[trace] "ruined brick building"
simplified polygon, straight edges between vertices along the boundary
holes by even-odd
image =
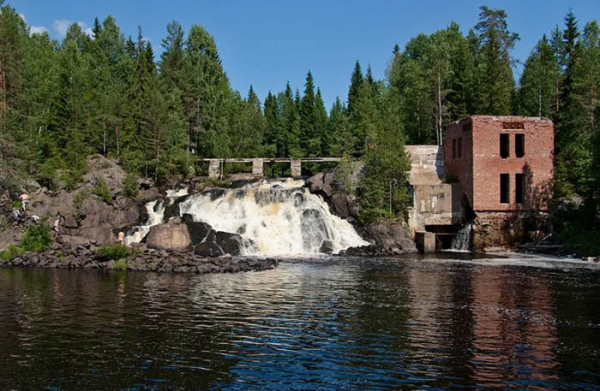
[[[461,216],[462,221],[473,221],[472,244],[475,250],[509,247],[539,237],[547,230],[547,214],[553,186],[554,128],[552,121],[543,118],[512,116],[472,116],[449,125],[445,132],[444,145],[437,151],[435,146],[411,146],[407,148],[413,159],[411,180],[415,196],[414,210],[410,222],[416,237],[423,235],[431,237],[431,233],[437,235],[438,249],[443,235],[453,231],[447,227],[456,227],[457,216]],[[435,162],[428,164],[437,171],[439,182],[432,179],[433,175],[425,176],[418,173],[428,167],[421,154],[414,153],[430,147],[430,155],[436,153]]]
[[[473,116],[452,124],[446,129],[444,147],[445,172],[448,178],[455,179],[461,186],[461,198],[463,207],[474,212],[476,218],[473,239],[474,248],[487,248],[497,246],[503,246],[533,238],[527,236],[538,235],[543,229],[543,216],[548,210],[553,184],[554,125],[550,120],[542,118],[510,116]]]

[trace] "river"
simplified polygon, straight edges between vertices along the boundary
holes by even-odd
[[[361,259],[319,258],[282,262],[277,269],[265,272],[218,275],[168,274],[74,270],[0,268],[0,390],[164,390],[288,390],[481,389],[491,387],[530,389],[600,389],[600,268],[591,265],[521,256],[504,259],[448,259],[462,254],[434,257],[411,256],[401,259]]]

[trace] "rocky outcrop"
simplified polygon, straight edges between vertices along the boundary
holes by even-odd
[[[321,195],[329,205],[332,213],[342,218],[353,222],[359,215],[359,206],[356,197],[340,191],[336,183],[335,171],[325,173],[318,173],[311,177],[306,181],[306,185],[309,189],[311,193]]]
[[[113,260],[104,261],[96,255],[95,246],[90,243],[83,245],[70,246],[66,244],[62,246],[54,245],[53,248],[42,253],[35,253],[27,252],[19,255],[8,262],[0,262],[0,266],[39,267],[52,268],[75,268],[161,272],[192,273],[202,274],[209,273],[230,273],[248,271],[261,271],[275,268],[279,262],[276,258],[249,258],[223,257],[217,258],[203,257],[189,252],[147,249],[137,251],[134,256],[117,261]]]
[[[307,180],[306,184],[311,192],[320,195],[326,200],[334,214],[351,222],[364,238],[370,241],[375,245],[347,249],[339,255],[380,256],[387,255],[395,255],[417,251],[415,243],[404,224],[398,223],[382,223],[362,225],[357,221],[360,211],[358,202],[355,196],[349,195],[340,190],[336,184],[335,171],[325,173],[318,173]],[[328,253],[327,243],[324,243],[320,252]]]
[[[179,250],[181,251],[188,250],[192,244],[191,237],[187,225],[183,223],[180,219],[176,218],[166,223],[161,224],[151,227],[151,228],[146,238],[146,243],[150,248],[170,250]]]

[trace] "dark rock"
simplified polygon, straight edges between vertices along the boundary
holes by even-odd
[[[193,217],[189,214],[185,214],[182,216],[182,220],[188,228],[192,243],[192,245],[197,245],[203,242],[207,237],[211,231],[214,231],[210,225],[203,222],[197,222],[193,221]]]
[[[196,246],[194,253],[201,256],[206,257],[218,257],[225,254],[225,251],[216,243],[212,241],[206,241]]]
[[[379,223],[377,224],[371,224],[366,226],[366,230],[369,235],[375,242],[379,246],[387,253],[393,253],[391,249],[396,249],[395,253],[401,250],[403,253],[412,252],[418,252],[414,241],[404,225],[397,223],[390,224],[386,223]]]
[[[240,255],[244,248],[242,237],[239,235],[220,231],[216,233],[216,243],[221,247],[224,252],[231,255]]]
[[[329,240],[324,240],[321,245],[319,249],[319,252],[322,253],[329,254],[333,253],[334,248],[333,247],[333,243]]]
[[[179,217],[180,213],[180,210],[179,203],[174,203],[170,205],[169,205],[165,208],[163,220],[164,222],[168,222],[171,218],[175,217]]]

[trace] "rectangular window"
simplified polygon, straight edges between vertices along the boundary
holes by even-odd
[[[524,156],[525,154],[525,139],[524,134],[515,134],[515,151],[516,157],[520,158]]]
[[[452,158],[456,158],[456,139],[453,139],[452,142]]]
[[[510,201],[509,194],[510,189],[509,178],[509,174],[501,174],[500,177],[500,203],[505,204],[509,204],[509,199]]]
[[[504,159],[508,157],[509,157],[510,145],[509,139],[510,135],[508,134],[500,134],[500,156]]]
[[[459,138],[458,141],[458,148],[457,155],[458,153],[458,158],[462,158],[462,138]]]
[[[515,177],[515,189],[516,193],[515,197],[515,201],[518,205],[523,203],[524,189],[524,178],[523,174],[516,174]]]

